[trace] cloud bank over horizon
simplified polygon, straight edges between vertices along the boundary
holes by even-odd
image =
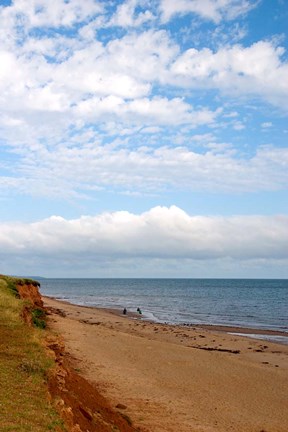
[[[9,256],[17,255],[25,266],[35,272],[29,261],[36,258],[45,275],[49,274],[49,268],[45,268],[45,263],[52,263],[54,268],[51,275],[64,275],[67,263],[76,271],[83,271],[83,260],[90,263],[94,261],[94,277],[98,274],[110,274],[109,267],[115,265],[120,261],[127,272],[132,261],[139,262],[147,260],[151,263],[170,261],[181,266],[185,261],[186,273],[191,268],[190,277],[194,272],[193,267],[198,261],[216,263],[221,269],[221,262],[226,263],[228,259],[233,268],[240,261],[248,263],[258,261],[263,263],[272,259],[282,268],[288,264],[288,216],[236,216],[232,217],[212,216],[191,216],[176,206],[168,208],[159,206],[139,215],[124,211],[105,213],[95,216],[83,216],[78,219],[68,220],[62,217],[54,216],[32,223],[0,224],[0,246],[2,262],[9,261]],[[157,266],[153,271],[157,275]]]

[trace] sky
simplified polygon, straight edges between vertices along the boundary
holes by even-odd
[[[287,38],[288,0],[153,0],[100,1],[94,0],[0,0],[0,273],[52,277],[167,277],[288,278],[288,71]]]

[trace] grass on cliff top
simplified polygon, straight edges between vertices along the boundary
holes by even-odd
[[[47,371],[52,365],[52,361],[48,358],[42,343],[43,331],[29,327],[21,319],[21,311],[23,307],[23,301],[17,298],[17,291],[13,278],[9,278],[0,276],[0,432],[40,432],[64,430],[62,422],[49,402],[46,381]]]

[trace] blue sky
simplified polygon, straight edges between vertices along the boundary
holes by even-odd
[[[63,0],[0,1],[0,202],[0,272],[49,276],[230,277],[288,277],[288,151],[287,147],[288,81],[287,42],[288,3],[284,0],[129,0],[125,1]]]

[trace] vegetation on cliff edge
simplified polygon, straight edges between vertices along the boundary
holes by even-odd
[[[40,432],[64,430],[61,420],[51,405],[48,395],[47,386],[47,373],[53,363],[47,356],[43,343],[43,332],[40,328],[30,327],[21,319],[21,314],[26,302],[19,299],[17,286],[26,283],[35,285],[35,281],[25,281],[20,279],[0,275],[0,397],[0,432]],[[37,311],[32,319],[42,319]]]

